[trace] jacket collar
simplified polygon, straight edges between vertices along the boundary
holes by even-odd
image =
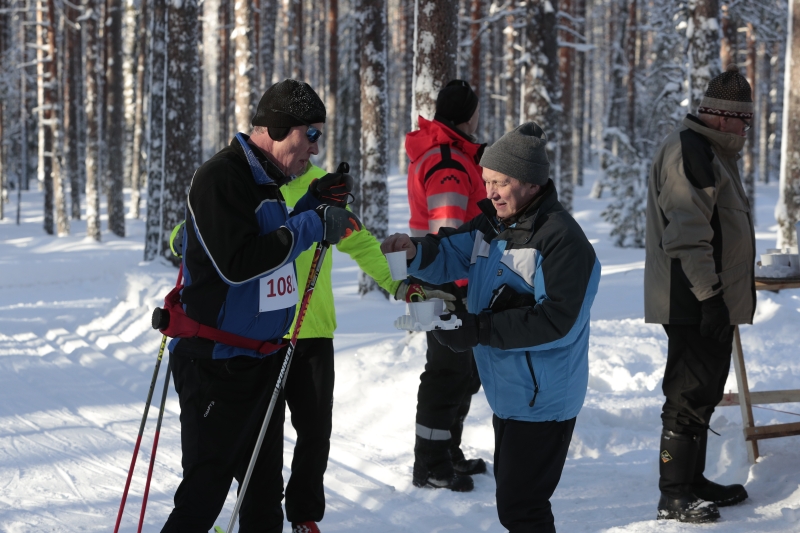
[[[252,152],[265,171],[268,177],[279,187],[291,181],[294,177],[287,177],[264,153],[259,147],[250,142],[250,137],[242,132],[241,136],[245,138]],[[243,148],[235,135],[230,144],[234,151],[243,158],[244,162],[249,164]]]
[[[746,138],[735,134],[721,132],[708,127],[698,118],[691,114],[687,114],[682,123],[686,127],[702,135],[709,140],[709,142],[717,148],[721,154],[730,157],[738,158],[739,153],[743,148]]]
[[[534,225],[539,214],[549,212],[558,205],[557,191],[551,178],[539,194],[526,209],[523,213],[514,215],[501,222],[497,217],[496,210],[489,198],[479,201],[478,206],[497,232],[496,239],[501,240],[506,240],[516,244],[527,244],[533,236],[534,230]]]

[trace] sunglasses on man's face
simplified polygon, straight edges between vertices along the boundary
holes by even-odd
[[[300,121],[307,127],[306,136],[310,143],[316,143],[321,136],[322,132],[301,118],[291,113],[282,110],[272,109],[273,112],[283,113],[290,116],[296,120]]]

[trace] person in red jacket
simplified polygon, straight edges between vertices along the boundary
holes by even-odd
[[[442,227],[457,228],[480,213],[476,203],[486,197],[479,160],[484,147],[475,142],[479,109],[478,97],[466,81],[452,80],[439,92],[436,104],[436,113],[432,122],[419,116],[419,130],[407,134],[405,144],[410,161],[408,176],[411,236],[421,236],[436,232]],[[466,459],[460,448],[464,419],[468,413],[472,397],[481,387],[472,353],[456,353],[440,344],[429,331],[425,370],[420,377],[416,418],[415,462],[413,472],[413,484],[418,487],[448,488],[455,491],[469,491],[473,489],[472,475],[486,472],[486,466],[482,459]],[[421,297],[445,299],[449,310],[466,311],[466,279],[436,287],[423,285],[421,290],[418,280],[411,279],[398,287],[395,298],[409,301],[421,291]]]

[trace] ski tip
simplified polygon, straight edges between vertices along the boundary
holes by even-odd
[[[224,529],[223,529],[219,526],[215,526],[214,529],[214,533],[225,533]]]

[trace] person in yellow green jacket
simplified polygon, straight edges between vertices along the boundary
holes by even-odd
[[[337,325],[331,280],[332,254],[328,253],[325,258],[300,331],[285,389],[285,397],[291,413],[291,422],[298,435],[291,467],[292,473],[285,491],[285,506],[287,518],[292,524],[294,533],[318,533],[317,523],[323,518],[325,503],[323,485],[323,476],[326,469],[330,445],[334,381],[333,335]],[[346,253],[385,290],[394,296],[403,282],[392,280],[388,265],[376,238],[365,228],[336,244],[339,251]],[[310,182],[327,174],[325,170],[310,164],[306,172],[280,189],[288,208],[293,208],[295,204],[308,190]],[[298,287],[305,288],[314,252],[313,246],[299,255],[295,260]],[[294,332],[294,323],[286,337]],[[302,298],[303,290],[297,293]]]

